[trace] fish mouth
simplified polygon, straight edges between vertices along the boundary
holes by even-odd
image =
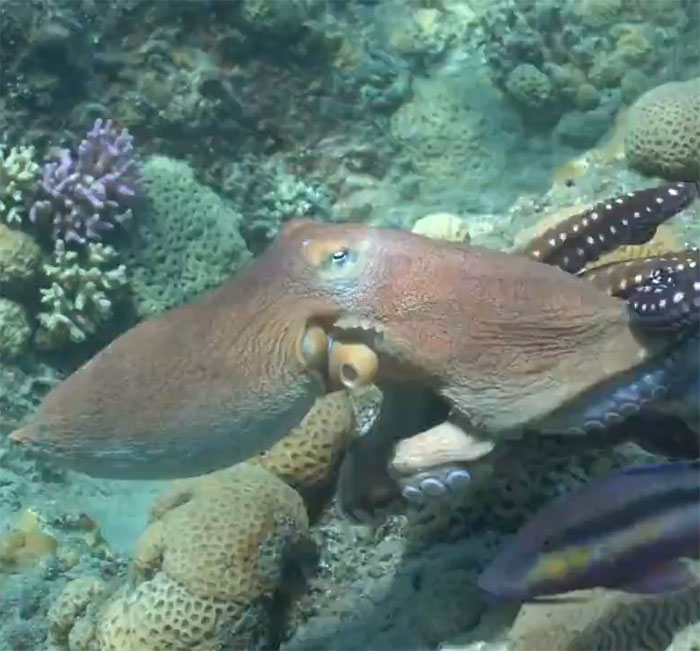
[[[512,581],[505,580],[498,578],[497,573],[493,570],[488,568],[479,575],[477,582],[478,588],[490,598],[496,601],[503,602],[524,602],[533,598],[533,595],[522,585]]]

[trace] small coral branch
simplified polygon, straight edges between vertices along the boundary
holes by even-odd
[[[112,317],[112,300],[117,292],[127,285],[126,269],[123,264],[117,264],[117,254],[113,248],[99,243],[88,243],[85,262],[81,262],[79,253],[66,249],[65,241],[57,240],[53,264],[44,264],[44,271],[51,285],[40,290],[43,311],[39,315],[39,329],[37,333],[37,345],[44,349],[54,349],[71,342],[80,343],[96,332],[98,328]]]
[[[140,166],[134,154],[133,139],[126,129],[117,130],[111,121],[97,119],[93,128],[79,146],[77,156],[67,149],[62,149],[56,159],[48,161],[43,167],[39,184],[40,199],[33,204],[29,214],[31,222],[38,225],[50,224],[52,239],[83,244],[89,241],[100,241],[104,236],[131,219],[132,213],[128,205],[138,194],[140,182]]]
[[[39,172],[39,167],[34,160],[35,147],[21,146],[15,146],[5,152],[6,147],[0,144],[0,216],[9,224],[21,224],[28,207],[28,199],[34,190]]]

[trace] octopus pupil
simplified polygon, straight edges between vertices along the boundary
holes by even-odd
[[[348,249],[339,249],[341,250],[334,251],[331,256],[332,260],[335,262],[340,262],[344,261],[347,256],[348,251],[346,250]]]

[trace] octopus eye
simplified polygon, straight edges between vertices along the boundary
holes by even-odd
[[[336,250],[331,253],[329,258],[332,263],[336,265],[341,265],[346,262],[349,258],[349,252],[347,248],[341,248]]]

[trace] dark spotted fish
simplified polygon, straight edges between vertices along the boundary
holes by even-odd
[[[673,331],[697,328],[700,321],[700,266],[680,265],[672,271],[660,270],[654,275],[650,282],[636,289],[628,298],[628,304],[631,324],[638,326],[646,332],[657,331]]]
[[[526,523],[480,576],[478,582],[481,588],[496,598],[524,601],[582,589],[601,587],[639,593],[660,593],[697,585],[698,578],[682,563],[681,558],[700,558],[700,461],[687,461],[624,469],[610,474],[548,504]]]
[[[621,298],[628,298],[640,288],[651,283],[661,270],[670,274],[676,271],[682,271],[686,268],[695,268],[700,267],[700,250],[696,248],[687,248],[682,250],[670,252],[661,256],[641,258],[613,262],[581,271],[579,276],[588,280],[607,294]]]
[[[635,245],[642,244],[652,239],[658,226],[688,206],[697,198],[700,189],[698,182],[678,182],[632,192],[597,204],[590,209],[572,216],[560,224],[550,229],[527,245],[523,252],[538,261],[557,266],[570,273],[576,273],[605,253],[624,245]]]

